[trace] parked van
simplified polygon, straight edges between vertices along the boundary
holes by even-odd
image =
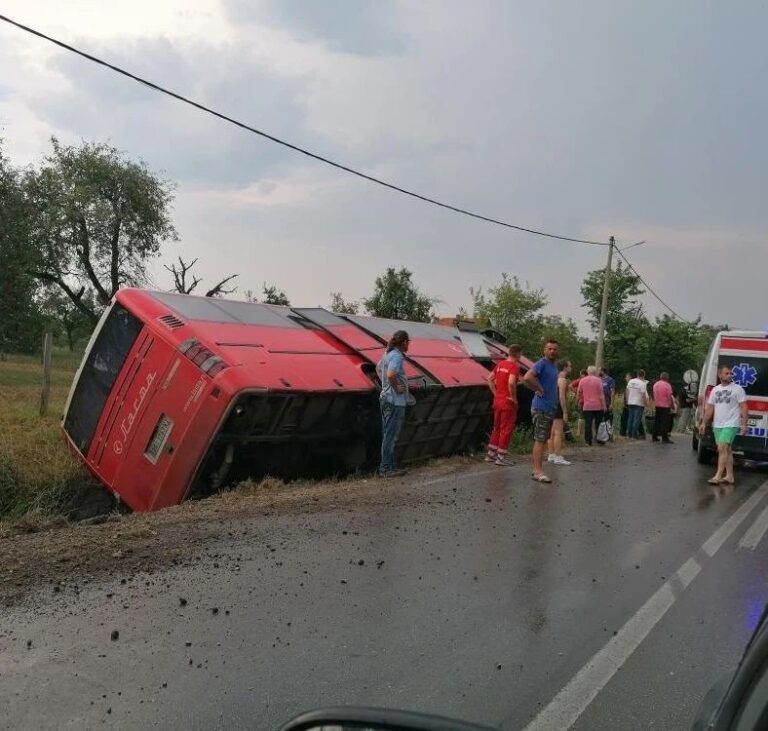
[[[721,366],[731,367],[734,382],[743,387],[747,393],[749,416],[747,436],[738,435],[734,443],[734,454],[751,459],[768,461],[768,333],[753,331],[725,331],[717,334],[710,348],[703,366],[700,378],[696,411],[696,426],[700,425],[710,392],[718,382],[718,371]],[[700,463],[710,463],[716,452],[712,431],[710,427],[703,437],[699,437],[698,430],[694,430],[693,443]]]

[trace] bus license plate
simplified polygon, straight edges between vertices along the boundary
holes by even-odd
[[[145,456],[151,463],[156,464],[160,456],[169,436],[173,426],[173,421],[167,416],[163,414],[158,421],[153,432],[148,445],[145,451]]]

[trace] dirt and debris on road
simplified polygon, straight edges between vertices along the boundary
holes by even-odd
[[[236,490],[219,494],[203,500],[191,501],[155,513],[113,514],[79,524],[56,519],[42,524],[25,522],[14,525],[0,525],[0,604],[12,605],[34,588],[50,585],[53,592],[60,591],[61,584],[79,577],[94,578],[110,572],[135,573],[190,562],[204,543],[226,534],[234,522],[251,520],[275,514],[315,512],[360,504],[373,505],[388,502],[387,481],[371,476],[339,481],[285,483],[269,478],[257,483],[243,482]],[[478,463],[469,457],[452,457],[413,470],[403,481],[430,479],[470,469]]]

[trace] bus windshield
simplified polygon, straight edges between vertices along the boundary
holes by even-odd
[[[127,356],[143,327],[142,322],[119,304],[115,303],[94,340],[80,372],[64,420],[64,428],[79,451],[86,456],[98,422],[113,386],[123,366]]]

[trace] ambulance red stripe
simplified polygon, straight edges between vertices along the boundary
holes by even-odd
[[[720,350],[727,350],[750,351],[757,352],[768,352],[768,339],[736,338],[723,338],[721,341]]]

